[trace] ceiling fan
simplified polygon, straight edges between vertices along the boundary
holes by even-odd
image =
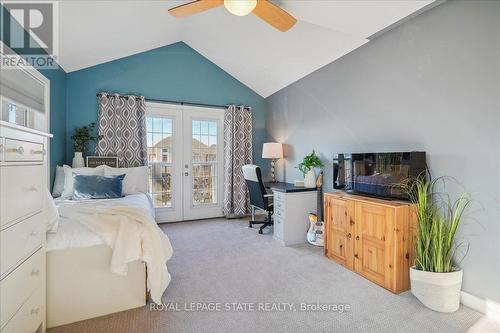
[[[233,14],[239,16],[244,16],[253,13],[266,22],[275,28],[283,32],[289,30],[297,21],[295,18],[279,7],[267,0],[197,0],[169,9],[169,12],[176,17],[183,17],[188,16],[202,12],[219,6],[224,5],[227,10]]]

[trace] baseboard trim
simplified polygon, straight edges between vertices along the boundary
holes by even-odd
[[[483,299],[481,298],[463,291],[461,293],[461,303],[464,305],[469,307],[490,317],[496,320],[500,320],[500,304],[495,302],[491,300]]]

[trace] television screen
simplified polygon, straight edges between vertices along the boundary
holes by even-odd
[[[414,178],[425,172],[426,168],[425,159],[425,152],[390,152],[388,153],[363,153],[341,154],[336,155],[334,159],[334,188],[343,189],[350,192],[363,193],[381,197],[390,198],[407,199],[407,195],[405,185]]]

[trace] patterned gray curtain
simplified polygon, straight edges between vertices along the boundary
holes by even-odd
[[[250,108],[242,106],[231,105],[225,110],[224,127],[224,168],[225,172],[224,179],[224,193],[223,212],[226,217],[232,217],[241,216],[250,213],[250,205],[247,187],[243,175],[242,166],[246,164],[252,164],[253,160],[252,151],[252,116]]]
[[[147,151],[145,113],[146,109],[145,100],[145,96],[138,96],[101,93],[98,97],[99,107],[99,116],[98,133],[104,137],[97,144],[96,153],[99,156],[118,156],[118,167],[133,167],[147,165]]]

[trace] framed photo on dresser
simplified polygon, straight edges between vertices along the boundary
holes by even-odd
[[[117,168],[118,164],[117,157],[109,156],[87,156],[86,159],[86,163],[87,167],[93,168],[97,167],[101,165],[105,165],[110,167]]]

